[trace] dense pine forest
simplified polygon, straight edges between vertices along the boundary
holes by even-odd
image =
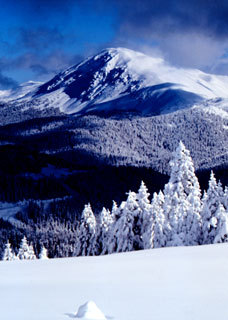
[[[171,171],[170,177],[163,190],[152,193],[152,200],[145,183],[141,182],[138,192],[129,191],[126,199],[118,204],[114,201],[111,210],[105,208],[98,210],[99,206],[93,211],[91,204],[86,204],[80,213],[76,204],[77,198],[70,196],[52,201],[30,201],[25,205],[25,209],[17,214],[11,223],[1,219],[1,255],[4,260],[18,259],[30,259],[47,255],[42,253],[47,249],[49,258],[74,256],[97,255],[128,251],[171,246],[179,246],[198,245],[224,242],[228,241],[228,187],[224,189],[221,183],[217,181],[213,172],[211,172],[207,190],[202,193],[190,154],[181,141],[173,154],[173,158],[170,163]],[[29,244],[26,252],[30,250],[29,254],[22,254],[22,248],[26,247],[27,239]]]

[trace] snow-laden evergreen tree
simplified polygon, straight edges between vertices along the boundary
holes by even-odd
[[[227,210],[228,212],[228,186],[226,186],[222,197],[222,201],[221,201],[226,211]]]
[[[199,243],[200,239],[201,221],[200,215],[201,205],[201,194],[198,180],[195,174],[193,162],[189,152],[185,147],[181,141],[173,155],[173,159],[170,163],[171,169],[171,173],[169,181],[165,186],[164,193],[164,213],[166,218],[169,221],[170,229],[165,231],[168,237],[167,244],[169,246],[190,245]]]
[[[147,249],[165,247],[166,245],[167,239],[167,235],[165,234],[170,226],[166,225],[168,222],[165,218],[163,206],[164,204],[164,196],[161,190],[157,195],[156,191],[153,195],[153,197],[151,205],[151,212],[150,216],[149,225],[144,235],[143,236],[145,244],[145,248]]]
[[[11,247],[11,245],[9,241],[7,241],[7,244],[6,242],[5,247],[2,260],[5,261],[11,261],[16,259],[16,256]]]
[[[32,245],[29,245],[29,258],[27,259],[32,260],[33,260],[37,259],[35,254],[34,249]]]
[[[150,193],[149,193],[147,188],[144,182],[142,181],[141,180],[141,184],[137,194],[137,199],[139,204],[139,208],[140,206],[141,210],[145,210],[148,215],[149,215],[150,207],[150,203],[149,199]]]
[[[36,259],[32,245],[29,246],[29,245],[25,236],[24,236],[21,242],[17,257],[21,260],[31,260]]]
[[[115,201],[113,201],[113,204],[111,214],[113,221],[112,227],[110,229],[109,235],[107,241],[107,253],[110,254],[111,254],[117,251],[117,244],[118,238],[117,240],[118,228],[118,222],[123,212],[124,208],[126,204],[126,201],[122,201],[119,207],[117,205]]]
[[[202,243],[205,244],[210,244],[214,242],[215,235],[216,233],[215,231],[217,222],[216,221],[216,212],[221,204],[222,200],[223,191],[221,185],[217,183],[216,179],[213,172],[211,172],[209,183],[209,186],[207,192],[205,192],[202,202],[202,209],[201,213],[202,221]]]
[[[40,259],[45,260],[50,259],[48,257],[48,253],[46,248],[43,246],[42,246],[40,251],[39,258]]]
[[[198,180],[195,175],[195,181],[194,186],[189,194],[187,198],[187,205],[186,216],[184,216],[184,224],[185,240],[184,244],[187,245],[196,245],[200,244],[201,240],[201,232],[202,224],[201,213],[202,207],[201,196],[201,192]]]
[[[227,212],[222,204],[219,204],[219,205],[218,209],[217,209],[214,217],[212,218],[213,222],[212,222],[214,227],[215,237],[213,243],[217,243],[228,242],[228,212]]]
[[[136,221],[136,225],[135,232],[137,231],[137,235],[135,233],[135,239],[137,236],[138,247],[138,249],[144,249],[147,245],[144,240],[145,240],[143,236],[147,231],[150,226],[151,214],[151,205],[149,199],[150,194],[149,193],[147,188],[144,182],[142,181],[139,189],[137,195],[137,200],[139,208],[138,214],[136,218],[135,216]]]
[[[96,240],[97,250],[96,254],[107,254],[109,251],[109,244],[111,233],[113,222],[113,218],[110,212],[110,211],[105,208],[103,208],[100,214],[99,219],[99,224],[97,224],[97,235]]]
[[[116,202],[113,200],[112,210],[111,211],[111,215],[113,222],[119,219],[119,209]]]
[[[137,228],[137,218],[140,211],[137,200],[137,196],[135,192],[129,191],[126,203],[125,201],[121,207],[120,205],[120,218],[116,222],[114,227],[113,236],[113,243],[114,247],[112,247],[112,252],[123,252],[130,251],[138,249],[138,231],[134,229]],[[136,216],[136,221],[134,220]]]
[[[170,227],[168,223],[167,219],[165,219],[164,210],[164,194],[160,190],[156,199],[152,205],[152,210],[154,219],[153,230],[154,228],[153,244],[153,248],[156,248],[165,247],[167,242],[167,231],[169,231]]]
[[[77,243],[77,247],[75,251],[75,255],[80,256],[78,255],[83,256],[94,255],[97,249],[96,248],[96,219],[93,212],[91,207],[89,203],[88,205],[85,205],[77,232],[78,241]]]

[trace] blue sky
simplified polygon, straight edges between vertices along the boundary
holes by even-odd
[[[141,51],[151,55],[158,55],[163,57],[170,63],[180,67],[192,67],[215,73],[228,74],[228,0],[102,0],[9,0],[5,1],[0,0],[0,89],[16,86],[19,83],[30,80],[37,80],[44,81],[49,79],[61,70],[80,61],[86,57],[96,53],[106,47],[113,47],[122,46]]]

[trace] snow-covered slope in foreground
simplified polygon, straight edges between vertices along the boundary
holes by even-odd
[[[220,245],[158,249],[99,257],[92,257],[70,258],[53,260],[0,262],[0,307],[1,319],[8,320],[61,320],[74,318],[79,307],[88,301],[92,299],[108,319],[121,320],[184,320],[196,319],[205,320],[212,320],[216,319],[227,320],[228,314],[228,244]]]

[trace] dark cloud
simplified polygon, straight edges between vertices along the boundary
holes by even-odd
[[[51,77],[52,76],[68,67],[68,66],[76,64],[81,61],[83,57],[79,55],[75,55],[67,54],[63,51],[59,50],[55,50],[45,55],[32,52],[28,53],[22,54],[14,58],[7,58],[9,59],[4,58],[0,59],[0,69],[5,71],[14,70],[28,70],[32,71],[35,75],[37,81],[43,76]]]
[[[23,49],[36,50],[41,50],[39,49],[45,50],[51,47],[64,45],[68,41],[67,37],[62,34],[57,28],[37,27],[39,28],[21,28],[17,31],[18,37],[17,46],[19,46],[23,48]]]
[[[228,31],[228,0],[152,0],[142,0],[144,1],[136,0],[121,0],[117,1],[121,13],[122,23],[122,28],[129,32],[137,32],[140,34],[142,31],[146,34],[154,33],[164,35],[168,33],[176,33],[193,32],[198,31],[212,37],[227,37]]]
[[[11,88],[15,88],[18,84],[15,80],[11,78],[4,75],[0,72],[0,89],[2,90]]]
[[[43,57],[31,56],[30,57],[27,62],[27,68],[31,69],[37,76],[50,75],[48,76],[54,75],[72,65],[74,65],[80,62],[83,58],[82,56],[78,55],[69,55],[65,53],[63,52],[65,51],[54,51],[49,54]],[[23,64],[25,61],[24,56],[23,58],[22,56]],[[19,64],[16,66],[19,67]]]
[[[140,0],[117,0],[116,3],[120,13],[119,31],[115,43],[122,46],[128,46],[132,48],[146,53],[153,54],[154,48],[168,61],[178,66],[189,67],[194,67],[213,72],[220,71],[213,67],[215,62],[219,60],[226,52],[228,45],[228,0]]]
[[[81,55],[75,54],[72,49],[67,52],[68,46],[74,45],[76,38],[73,34],[64,34],[56,27],[47,27],[42,26],[38,27],[19,27],[10,30],[10,33],[14,34],[14,41],[10,41],[2,43],[2,47],[4,44],[4,50],[9,53],[0,57],[0,70],[5,72],[9,71],[20,70],[32,71],[34,74],[34,80],[39,80],[46,76],[47,78],[52,76],[70,65],[76,64],[84,58]]]
[[[21,52],[21,50],[26,51],[32,51],[40,53],[51,49],[58,48],[66,48],[70,45],[76,44],[77,37],[74,32],[68,33],[62,31],[60,27],[48,27],[43,25],[36,27],[28,27],[22,26],[24,27],[11,28],[8,33],[8,38],[11,40],[5,41],[1,41],[0,45],[2,49],[10,54],[17,52]]]

